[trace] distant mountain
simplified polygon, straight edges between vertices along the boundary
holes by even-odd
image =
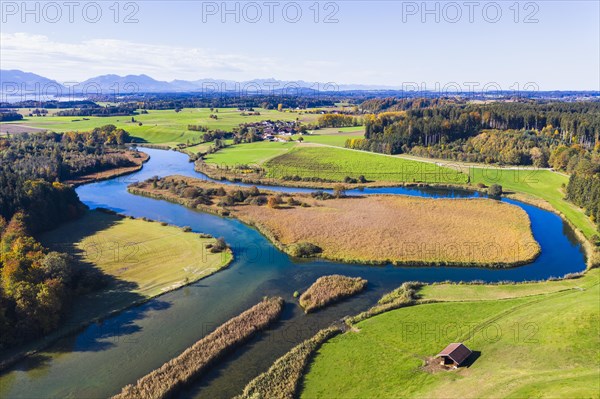
[[[76,91],[92,94],[98,93],[98,89],[103,94],[143,93],[146,92],[167,92],[174,91],[173,87],[170,83],[162,81],[158,81],[146,75],[132,75],[122,76],[111,74],[91,78],[77,85]]]
[[[0,92],[14,92],[16,87],[25,87],[27,91],[35,91],[37,87],[49,87],[60,88],[64,96],[73,93],[78,95],[85,94],[91,95],[100,94],[104,95],[146,93],[193,92],[239,92],[243,94],[269,93],[273,91],[277,93],[284,92],[302,94],[319,91],[390,90],[395,89],[390,86],[348,85],[339,85],[335,83],[319,82],[309,82],[301,80],[289,81],[265,78],[241,81],[208,78],[191,81],[187,80],[159,81],[147,75],[133,75],[121,76],[113,74],[102,75],[88,79],[74,86],[69,82],[70,89],[55,81],[35,74],[16,70],[0,70],[1,80],[3,84]]]
[[[0,70],[0,92],[18,94],[23,91],[26,92],[37,92],[44,91],[50,94],[52,94],[59,90],[66,90],[66,87],[56,81],[33,73],[20,71],[21,70]]]

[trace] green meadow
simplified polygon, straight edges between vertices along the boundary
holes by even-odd
[[[265,163],[269,178],[281,178],[285,176],[315,177],[338,181],[343,181],[346,176],[357,178],[362,175],[368,180],[394,182],[417,182],[466,184],[467,176],[452,169],[440,167],[436,165],[373,153],[327,147],[299,146],[284,154],[270,160]]]
[[[578,280],[497,286],[443,284],[425,287],[421,292],[422,298],[445,302],[423,304],[397,309],[371,318],[354,325],[358,330],[348,332],[332,339],[321,347],[313,361],[305,378],[301,398],[331,398],[408,397],[421,398],[536,397],[598,398],[600,390],[600,327],[598,271],[592,270]],[[426,363],[450,342],[462,342],[475,352],[464,367],[452,371],[424,369]]]
[[[261,165],[270,159],[286,153],[292,149],[298,143],[290,142],[275,142],[262,141],[253,143],[233,145],[227,147],[205,157],[205,161],[210,164],[215,164],[221,166],[252,165]]]

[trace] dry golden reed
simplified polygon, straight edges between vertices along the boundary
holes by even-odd
[[[363,290],[367,284],[367,280],[358,277],[354,278],[340,275],[331,275],[318,278],[299,298],[299,302],[302,308],[308,313],[331,303],[345,297],[351,296]]]
[[[265,328],[272,322],[278,318],[283,309],[283,298],[266,298],[261,302],[220,326],[213,332],[197,342],[175,358],[169,361],[159,368],[139,379],[135,384],[124,387],[121,392],[112,398],[116,399],[157,399],[171,397],[183,385],[189,382],[209,367],[212,363],[234,347],[249,339],[255,333]]]

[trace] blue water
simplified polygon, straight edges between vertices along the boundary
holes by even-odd
[[[79,187],[77,191],[82,201],[92,208],[104,207],[129,215],[163,221],[224,238],[233,247],[235,259],[230,267],[192,285],[167,294],[109,318],[55,344],[37,358],[24,361],[0,377],[0,397],[62,397],[93,398],[110,396],[183,351],[213,328],[257,302],[265,295],[281,295],[288,302],[281,322],[229,357],[181,395],[185,397],[227,398],[239,393],[248,381],[269,367],[272,362],[296,344],[343,316],[355,314],[373,305],[381,295],[410,280],[429,282],[482,280],[487,282],[537,280],[585,270],[584,255],[569,226],[553,213],[513,200],[501,199],[525,210],[529,216],[536,241],[541,245],[542,253],[533,263],[524,266],[506,269],[434,267],[402,267],[353,265],[317,260],[294,260],[278,250],[264,237],[255,230],[238,221],[195,211],[173,203],[129,194],[126,189],[129,184],[152,177],[176,174],[207,178],[193,170],[193,163],[187,162],[187,156],[178,152],[144,149],[152,157],[141,171],[131,175]],[[369,282],[367,292],[311,315],[305,315],[293,303],[292,292],[305,289],[320,276],[334,273],[366,278]],[[461,190],[447,190],[404,187],[400,188],[378,188],[348,191],[349,195],[389,194],[441,198],[476,197],[482,195]],[[314,190],[267,186],[263,189],[294,192]]]

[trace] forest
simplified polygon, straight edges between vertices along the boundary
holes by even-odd
[[[121,156],[115,146],[127,137],[127,133],[109,125],[88,132],[59,134],[51,133],[30,135],[22,134],[0,138],[0,349],[21,343],[49,332],[57,327],[64,311],[73,295],[95,289],[104,282],[98,272],[78,270],[68,255],[56,252],[50,252],[39,244],[34,237],[39,233],[56,227],[61,223],[80,217],[86,209],[71,186],[60,182],[86,173],[131,163],[128,159]]]
[[[600,151],[600,103],[594,102],[561,103],[527,102],[497,102],[488,104],[455,102],[439,99],[405,100],[381,99],[367,101],[360,105],[363,111],[383,112],[365,115],[365,138],[349,140],[346,147],[390,154],[409,153],[416,155],[468,161],[544,166],[559,145],[578,146],[586,151]]]

